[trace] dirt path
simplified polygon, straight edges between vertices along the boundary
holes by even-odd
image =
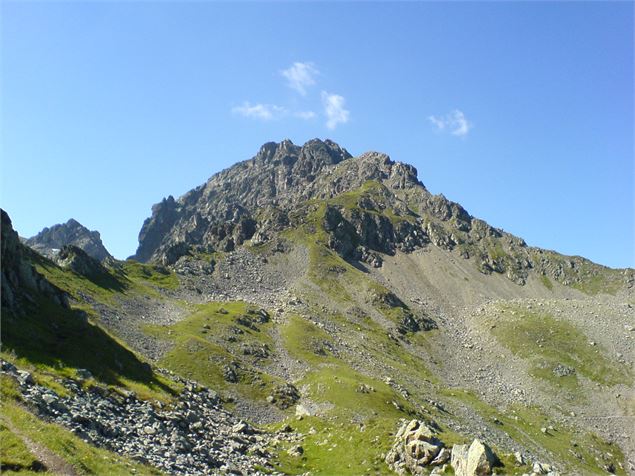
[[[60,457],[59,456],[40,444],[33,441],[21,431],[16,428],[7,418],[2,421],[11,432],[21,439],[30,452],[43,464],[48,472],[56,475],[65,476],[78,476],[78,474],[74,467]]]

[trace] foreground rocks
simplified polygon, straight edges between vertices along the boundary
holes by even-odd
[[[426,467],[442,465],[448,461],[449,453],[442,442],[435,437],[435,431],[424,422],[417,420],[412,420],[403,424],[396,435],[394,444],[386,457],[386,462],[392,470],[401,475],[412,474],[416,475],[427,474]]]
[[[259,468],[268,468],[267,474],[276,474],[269,463],[270,455],[267,448],[272,441],[293,440],[294,434],[271,435],[254,428],[222,409],[218,395],[214,391],[190,381],[179,380],[185,388],[170,405],[139,400],[132,392],[114,390],[99,386],[82,387],[82,380],[90,375],[83,374],[81,379],[64,379],[62,383],[71,396],[63,397],[50,389],[36,384],[29,373],[15,368],[12,364],[1,360],[2,373],[10,376],[18,382],[25,403],[40,417],[66,427],[83,440],[150,465],[174,475],[197,474],[263,474]]]
[[[470,445],[454,445],[450,450],[435,436],[436,432],[434,422],[429,424],[419,420],[404,421],[396,435],[393,446],[386,456],[385,460],[391,470],[400,475],[428,475],[445,474],[449,462],[456,476],[485,476],[493,474],[496,467],[501,465],[499,459],[490,447],[478,439],[474,439]],[[533,471],[530,476],[544,475],[559,476],[557,471],[552,465],[537,462],[532,467]],[[521,453],[516,453],[517,464],[521,466],[527,463]]]
[[[455,445],[452,450],[451,464],[454,469],[456,476],[482,476],[492,474],[493,469],[498,463],[498,459],[491,448],[476,438],[471,445]]]

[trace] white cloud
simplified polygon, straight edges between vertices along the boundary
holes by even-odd
[[[241,115],[245,117],[263,120],[265,121],[279,118],[287,112],[285,108],[275,105],[257,103],[252,105],[250,102],[246,101],[240,106],[232,107],[232,113]]]
[[[294,116],[299,118],[301,119],[308,120],[312,119],[316,117],[316,113],[312,111],[299,111],[295,113],[294,112]]]
[[[326,91],[322,91],[321,96],[325,114],[327,119],[326,126],[330,129],[334,129],[339,123],[346,124],[349,120],[350,112],[344,108],[345,104],[345,98],[339,95],[327,93]]]
[[[465,137],[473,127],[473,125],[465,116],[463,112],[457,109],[443,116],[434,116],[432,115],[428,117],[429,121],[436,127],[438,131],[443,131],[448,130],[450,133],[459,137]]]
[[[313,63],[308,62],[304,63],[300,62],[294,62],[289,68],[282,71],[281,73],[287,80],[288,86],[295,90],[303,96],[307,94],[307,88],[315,84],[316,82],[314,78],[320,72],[314,67]]]

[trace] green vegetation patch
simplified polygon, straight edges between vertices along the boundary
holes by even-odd
[[[178,288],[179,284],[178,279],[175,273],[159,266],[141,263],[131,260],[123,262],[117,262],[104,268],[104,272],[96,276],[83,276],[71,270],[62,268],[48,259],[32,251],[28,256],[38,272],[54,285],[67,293],[76,301],[83,302],[88,298],[93,301],[108,305],[115,305],[119,299],[125,295],[148,295],[158,298],[162,298],[157,288],[165,290],[173,290]]]
[[[179,286],[179,282],[175,273],[160,266],[142,263],[132,260],[128,260],[121,263],[121,269],[125,277],[133,283],[138,285],[145,286],[149,285],[160,288],[170,290],[176,290]]]
[[[306,417],[302,420],[290,422],[293,429],[306,435],[301,444],[304,451],[301,456],[292,456],[288,453],[289,445],[277,448],[277,469],[287,474],[302,474],[308,472],[317,475],[329,475],[391,474],[382,457],[391,447],[397,421],[390,418],[372,418],[361,423],[330,420],[314,417]]]
[[[337,475],[373,473],[387,474],[388,470],[382,457],[392,444],[400,418],[410,418],[416,416],[407,402],[384,383],[363,375],[344,364],[326,364],[318,370],[310,373],[298,384],[309,399],[321,406],[318,416],[310,416],[290,423],[294,428],[306,435],[301,444],[304,451],[300,457],[289,455],[287,445],[278,450],[279,469],[289,474],[309,471],[313,474]]]
[[[293,357],[304,360],[308,363],[315,364],[323,363],[330,360],[331,354],[330,349],[332,344],[332,340],[329,335],[314,324],[298,316],[291,316],[285,325],[281,328],[281,332],[285,347]]]
[[[264,400],[271,392],[271,388],[282,381],[267,374],[262,369],[269,361],[274,346],[269,333],[273,324],[262,316],[260,310],[243,302],[214,302],[195,307],[194,313],[176,324],[167,326],[151,325],[145,326],[143,330],[150,335],[173,342],[174,346],[160,361],[160,365],[170,369],[182,376],[196,380],[217,390],[232,389],[253,400]],[[236,376],[235,382],[225,379],[226,367],[231,367]]]
[[[545,275],[541,275],[540,278],[541,281],[544,286],[551,291],[552,289],[553,291],[553,284],[550,279],[546,276]]]
[[[556,319],[549,314],[515,307],[504,307],[504,317],[493,322],[492,332],[500,342],[515,354],[532,362],[531,374],[552,384],[575,389],[578,384],[578,377],[583,376],[590,380],[604,385],[629,384],[632,380],[631,371],[626,366],[608,358],[603,348],[597,344],[593,345],[581,331],[570,323]]]

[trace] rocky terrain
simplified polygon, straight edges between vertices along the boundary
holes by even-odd
[[[414,168],[373,151],[354,157],[336,143],[314,139],[299,147],[288,141],[264,144],[255,157],[221,172],[177,200],[171,196],[154,206],[140,233],[137,254],[127,261],[99,260],[76,242],[57,242],[54,262],[21,245],[3,213],[3,379],[14,383],[2,413],[6,427],[25,442],[36,437],[18,424],[24,410],[71,433],[65,437],[106,450],[136,472],[164,471],[169,474],[584,474],[635,474],[634,390],[635,322],[634,270],[613,270],[586,260],[528,246],[523,240],[483,222],[443,196],[429,194]]]
[[[103,244],[100,235],[99,231],[91,231],[72,218],[63,224],[58,224],[45,228],[36,235],[24,241],[27,245],[37,251],[41,254],[50,258],[54,258],[62,247],[70,245],[75,246],[81,249],[89,255],[99,261],[112,257]]]

